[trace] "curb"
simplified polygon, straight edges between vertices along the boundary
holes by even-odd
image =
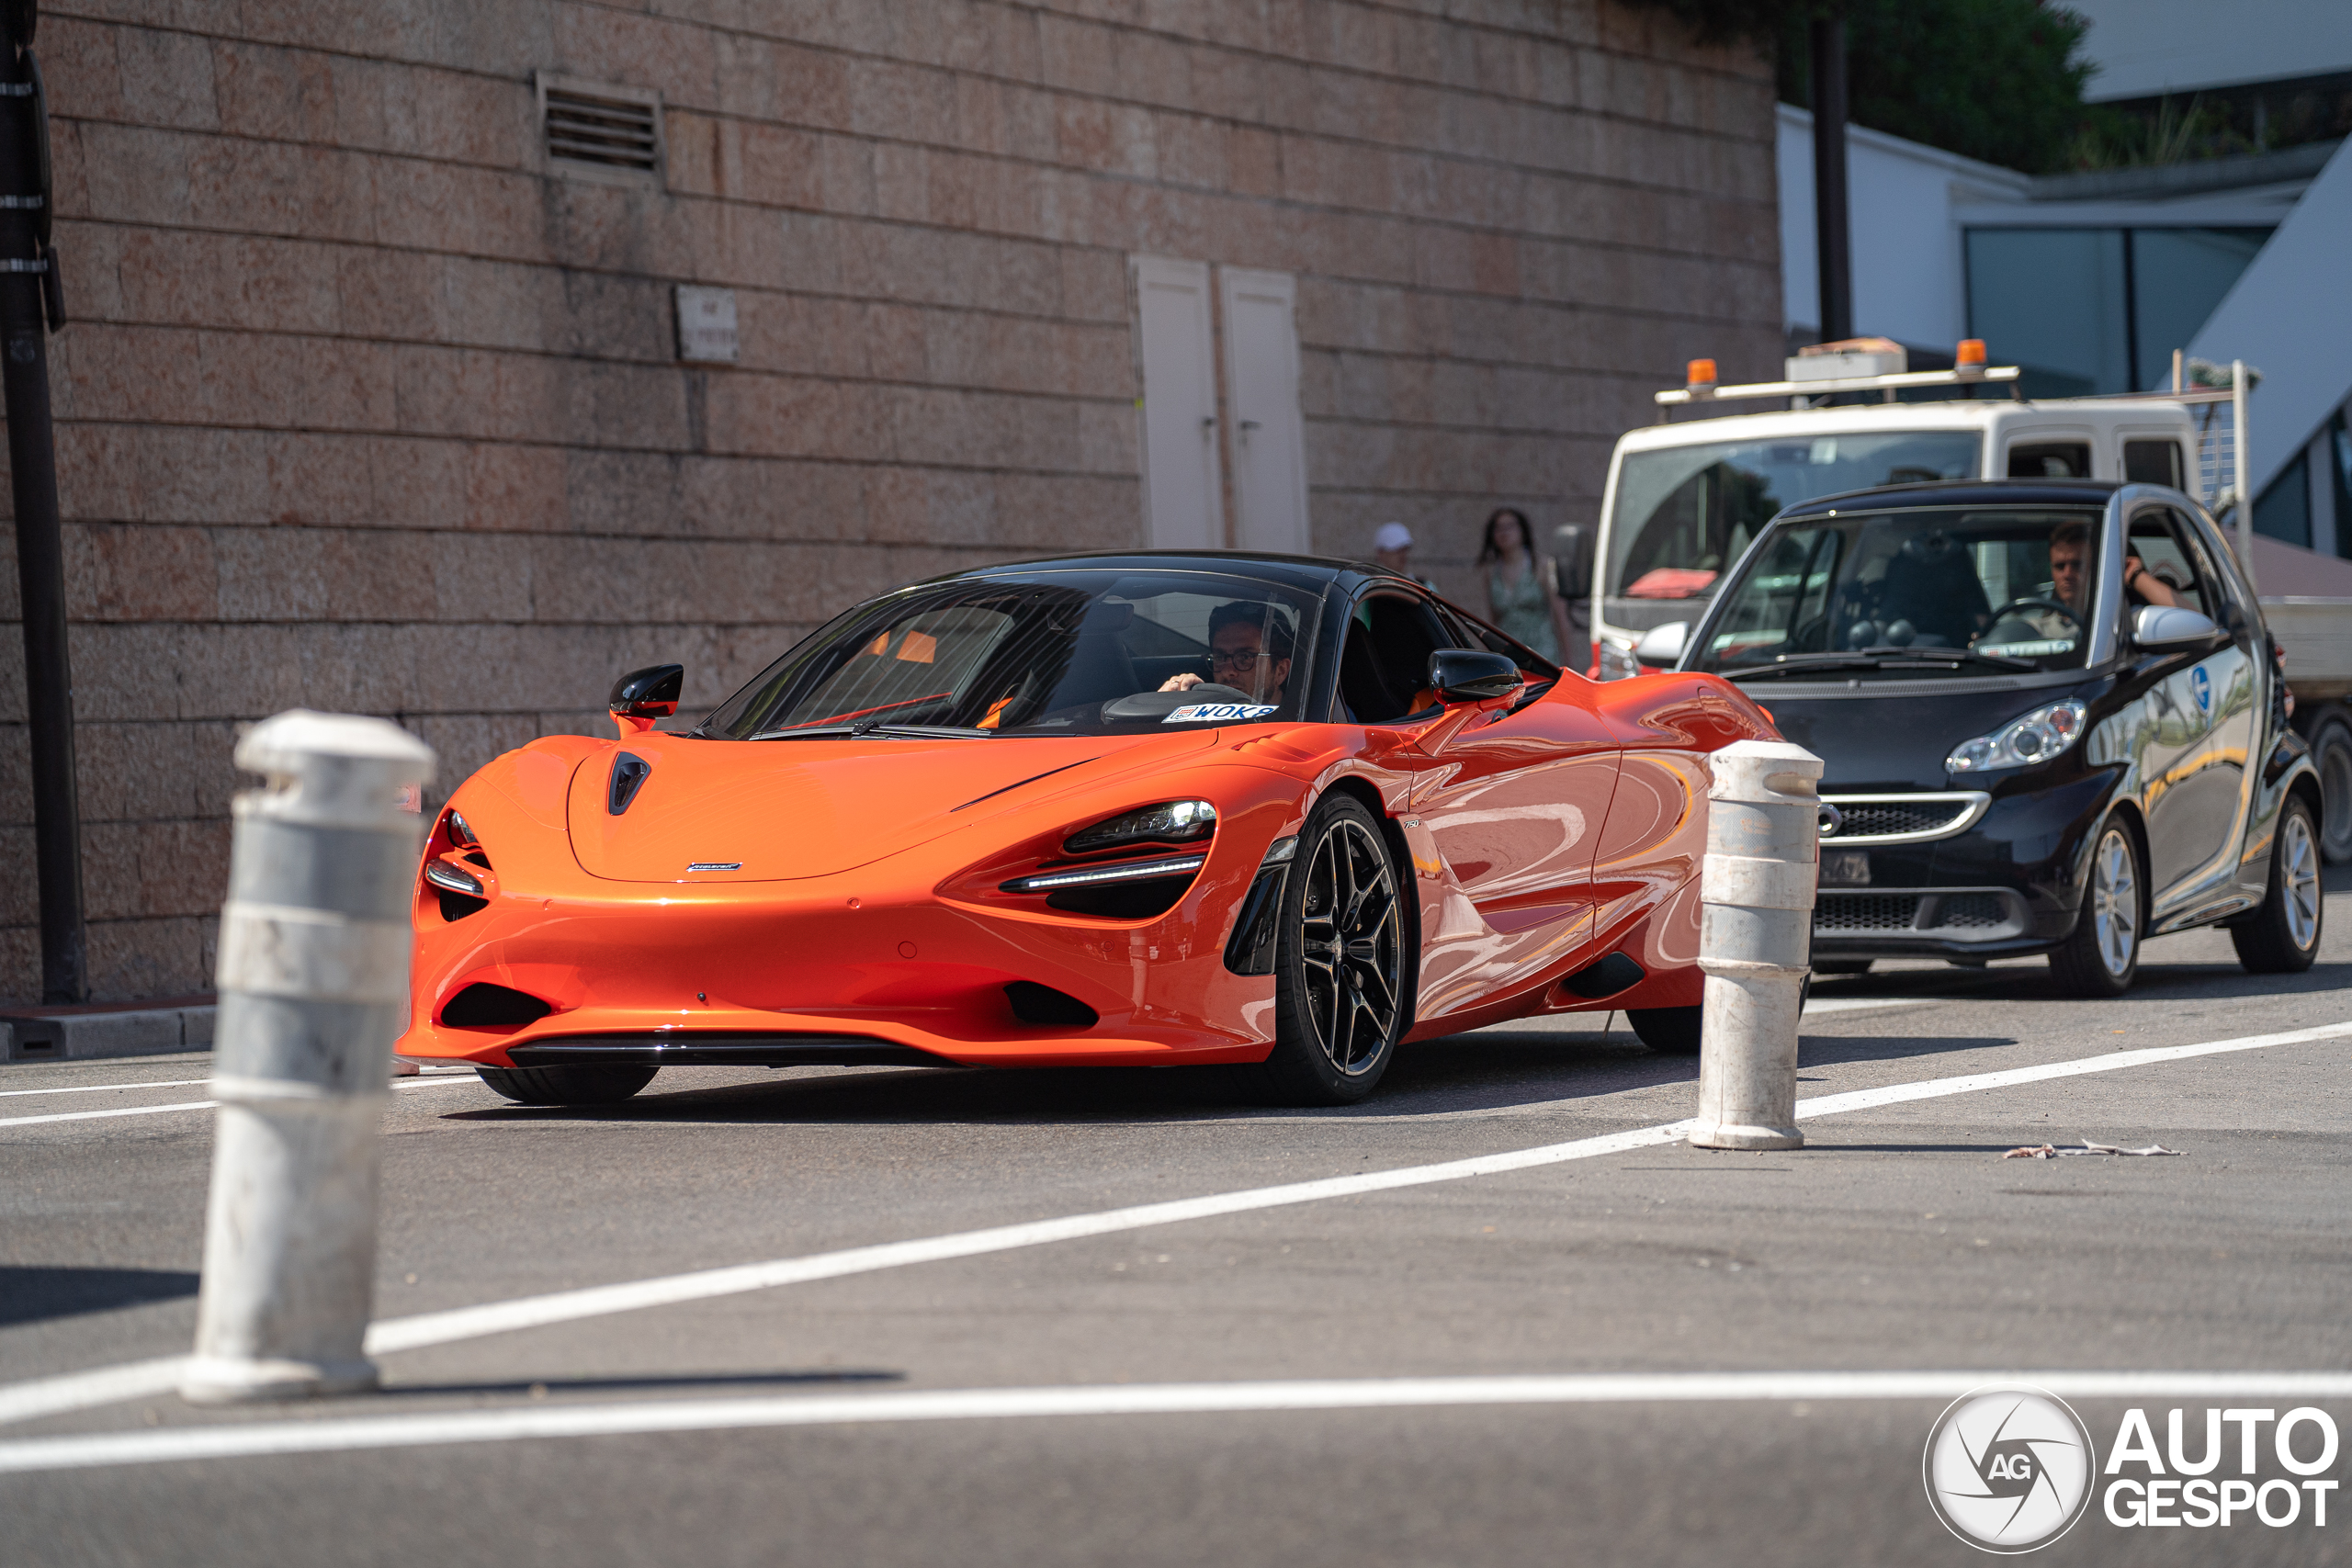
[[[0,1011],[0,1059],[11,1065],[127,1057],[211,1050],[216,1007],[209,997],[138,1003]]]

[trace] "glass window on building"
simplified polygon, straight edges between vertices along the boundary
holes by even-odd
[[[2294,545],[2310,547],[2312,537],[2307,448],[2284,468],[2257,499],[2254,510],[2255,532]]]
[[[2187,346],[2269,237],[2267,229],[1970,229],[1965,236],[1969,333],[1986,341],[1991,360],[2021,367],[2021,389],[2028,397],[2079,396],[2158,389],[2168,383],[2171,354]]]
[[[2268,229],[2227,229],[2133,230],[2130,233],[2134,333],[2139,387],[2144,389],[2168,385],[2171,353],[2186,348],[2269,237]]]

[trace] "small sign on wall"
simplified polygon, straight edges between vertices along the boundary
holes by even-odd
[[[681,285],[674,289],[679,357],[683,361],[735,364],[740,356],[736,298],[732,288]]]

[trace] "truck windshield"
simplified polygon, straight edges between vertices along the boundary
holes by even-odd
[[[2090,587],[2097,580],[2100,513],[2087,511],[1924,508],[1785,523],[1770,535],[1724,589],[1725,597],[1705,625],[1691,667],[1736,678],[1835,668],[1838,679],[1865,677],[1876,670],[1908,678],[1949,672],[1980,675],[1996,669],[2049,670],[2082,667]]]
[[[1676,448],[1625,453],[1620,466],[1609,536],[1605,593],[1619,599],[1669,600],[1704,597],[1779,510],[1824,495],[1886,484],[1974,477],[1979,471],[1980,434],[1967,431],[1907,431],[1700,444]]]

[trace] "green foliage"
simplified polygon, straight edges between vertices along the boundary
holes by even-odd
[[[1849,115],[1852,122],[1992,164],[2038,175],[2067,168],[2087,116],[2081,94],[2092,68],[2078,53],[2089,23],[2075,12],[2034,0],[1857,0],[1848,12]],[[1791,17],[1783,26],[1779,71],[1783,98],[1810,103],[1810,64],[1803,18]]]
[[[1849,117],[1852,122],[1993,164],[2037,174],[2075,166],[2080,139],[2092,120],[2081,96],[2091,68],[2078,54],[2089,23],[2066,6],[2037,0],[1626,0],[1675,17],[1701,39],[1713,43],[1746,38],[1777,53],[1780,94],[1786,102],[1811,105],[1808,24],[1816,17],[1844,13],[1848,23]]]

